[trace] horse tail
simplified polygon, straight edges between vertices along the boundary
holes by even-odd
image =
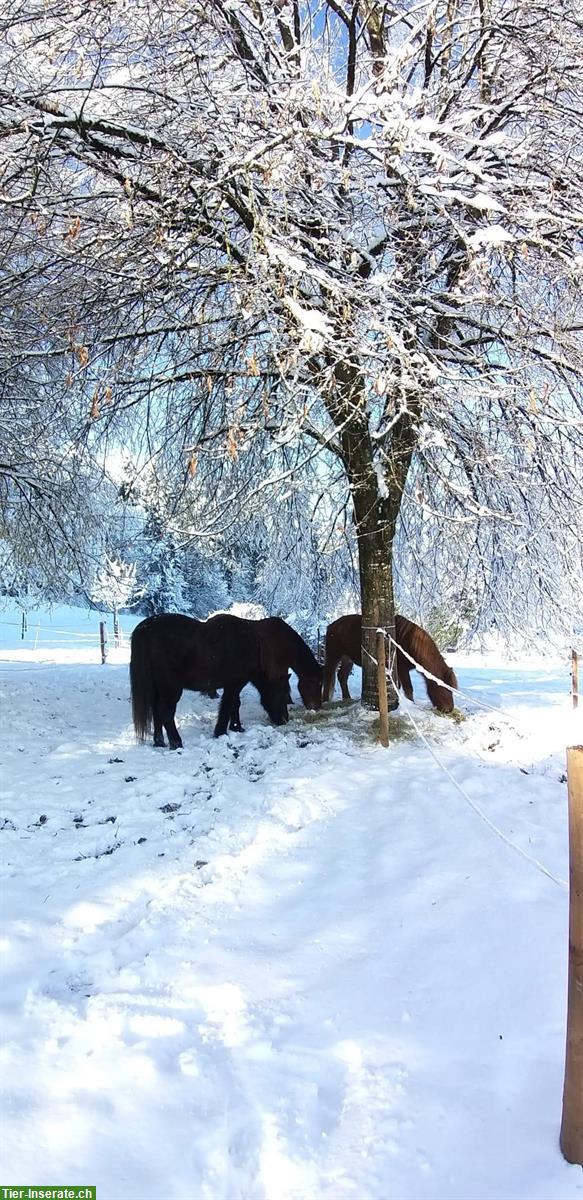
[[[153,716],[154,688],[154,682],[147,634],[138,626],[133,632],[131,640],[130,675],[131,689],[132,713],[135,732],[138,740],[143,741],[150,730]]]

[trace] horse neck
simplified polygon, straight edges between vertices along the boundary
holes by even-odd
[[[448,670],[447,665],[437,646],[429,633],[421,627],[397,614],[396,619],[396,641],[414,660],[433,674],[437,674]]]
[[[310,648],[296,631],[289,627],[291,635],[289,639],[290,645],[290,661],[289,666],[299,677],[305,674],[313,674],[319,671],[320,667]]]

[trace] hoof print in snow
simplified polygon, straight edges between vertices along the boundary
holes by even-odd
[[[41,827],[48,822],[48,818],[45,814],[41,814],[39,817],[37,822],[33,823],[30,827]]]
[[[145,843],[147,840],[148,839],[144,836],[143,836],[138,839],[136,844],[139,845]]]
[[[558,778],[558,782],[563,783],[567,783],[567,775],[563,772]]]
[[[112,845],[100,854],[96,854],[95,857],[97,858],[111,855],[122,845],[119,842]]]
[[[131,782],[136,781],[137,777],[129,775],[130,776],[124,777],[124,781],[127,783]]]
[[[209,864],[206,860],[196,860],[194,864],[194,865],[196,869],[200,869]]]
[[[108,760],[109,765],[110,764],[114,764],[123,763],[124,760],[118,757],[113,757]]]
[[[103,825],[109,823],[110,823],[114,824],[117,819],[116,816],[108,816],[108,817],[96,823]]]
[[[16,826],[9,818],[3,818],[0,826],[0,830],[7,830],[16,831]]]
[[[163,806],[160,806],[160,811],[165,814],[172,814],[180,809],[181,805],[177,803],[168,803]]]
[[[526,775],[529,775],[529,771],[528,770],[524,768],[520,768],[520,772]]]
[[[73,817],[73,821],[74,825],[78,828],[84,827],[84,819],[82,815]]]

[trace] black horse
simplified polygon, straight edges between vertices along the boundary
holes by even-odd
[[[229,722],[238,717],[240,692],[249,681],[257,688],[263,707],[274,724],[281,725],[288,721],[289,683],[287,668],[273,652],[268,639],[259,636],[258,623],[228,614],[218,614],[204,622],[178,614],[161,614],[142,621],[132,633],[130,671],[133,721],[137,737],[143,741],[153,723],[154,745],[164,746],[163,727],[166,731],[170,747],[175,750],[183,745],[175,723],[176,707],[184,689],[210,693],[220,687],[223,691],[214,733],[218,737],[225,733]]]
[[[322,691],[323,669],[308,646],[297,632],[282,619],[278,617],[269,617],[251,623],[256,626],[258,635],[273,670],[278,676],[285,673],[288,679],[288,667],[298,676],[298,689],[302,700],[306,708],[318,710],[322,707]],[[237,696],[232,707],[229,726],[232,731],[244,732],[240,723],[239,707],[240,696]],[[288,685],[287,704],[293,703]]]

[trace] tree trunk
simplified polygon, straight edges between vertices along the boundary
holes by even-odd
[[[376,650],[376,633],[379,628],[385,629],[388,635],[386,645],[386,661],[388,674],[387,693],[389,711],[394,710],[399,704],[396,677],[396,656],[394,643],[395,631],[395,620],[392,563],[392,537],[384,519],[383,506],[380,500],[366,513],[366,520],[357,520],[357,530],[362,620],[362,704],[369,709],[378,710],[378,692]]]
[[[389,638],[395,635],[393,579],[393,541],[400,500],[395,504],[388,495],[383,497],[375,465],[373,444],[370,437],[364,384],[357,366],[350,362],[337,364],[335,372],[338,394],[331,402],[330,409],[341,430],[340,435],[342,454],[352,496],[358,547],[362,619],[362,704],[378,711],[378,688],[376,654],[376,630],[381,627],[387,631],[386,659],[388,671],[387,690],[388,707],[390,711],[398,706],[395,647]]]

